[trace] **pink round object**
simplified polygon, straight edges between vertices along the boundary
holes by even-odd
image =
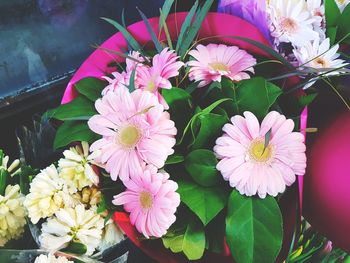
[[[350,114],[347,112],[338,117],[316,140],[309,153],[308,160],[308,170],[305,177],[304,190],[304,214],[313,227],[329,238],[333,242],[336,247],[340,247],[350,253]]]

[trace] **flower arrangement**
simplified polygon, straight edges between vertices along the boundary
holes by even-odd
[[[300,232],[297,225],[301,201],[298,197],[302,190],[302,179],[307,165],[305,135],[315,130],[306,126],[307,106],[317,97],[315,86],[322,81],[333,87],[331,78],[348,74],[348,63],[340,57],[339,44],[349,41],[349,33],[344,24],[350,7],[345,7],[336,1],[305,0],[237,1],[219,1],[219,11],[228,12],[236,16],[208,13],[213,1],[208,0],[200,7],[197,1],[188,13],[168,14],[174,1],[167,0],[160,12],[160,18],[148,20],[140,10],[142,22],[128,28],[108,18],[103,18],[121,31],[97,49],[75,74],[65,93],[62,105],[46,113],[45,117],[59,122],[54,144],[55,149],[64,149],[62,158],[39,172],[32,172],[24,190],[18,185],[8,185],[0,197],[0,241],[2,245],[21,234],[27,215],[30,226],[38,229],[37,241],[40,247],[49,253],[38,255],[34,262],[70,262],[83,259],[69,254],[93,256],[120,242],[124,238],[123,233],[147,253],[162,262],[171,258],[178,262],[223,256],[225,260],[240,262],[297,262],[318,253],[325,243],[317,241],[318,249],[299,247],[293,253],[296,238]],[[18,160],[7,169],[8,158],[0,155],[1,179],[16,171]],[[241,27],[208,30],[208,25],[234,22]],[[216,31],[228,33],[215,36]],[[294,211],[288,215],[285,210]],[[299,242],[305,241],[301,236]]]

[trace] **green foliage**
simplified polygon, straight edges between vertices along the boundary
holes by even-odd
[[[99,136],[91,131],[88,126],[86,122],[80,121],[66,121],[58,128],[54,142],[54,148],[57,149],[66,146],[75,141],[85,141],[89,143],[91,143],[95,141],[99,138]]]
[[[217,160],[213,152],[209,150],[201,149],[193,151],[186,156],[185,162],[185,166],[186,170],[191,176],[195,182],[202,186],[207,187],[216,185],[220,182],[221,176],[216,168]]]
[[[94,104],[92,101],[87,98],[83,96],[79,96],[70,102],[69,103],[60,105],[58,108],[51,110],[48,112],[48,116],[59,120],[68,121],[79,120],[83,120],[87,121],[89,119],[94,115],[97,113],[95,109]]]
[[[138,52],[142,53],[142,48],[138,42],[135,39],[128,31],[125,27],[121,25],[117,22],[113,20],[108,18],[103,17],[101,18],[112,25],[123,34],[126,39],[128,43],[135,51],[140,51]]]
[[[268,196],[264,199],[243,196],[234,190],[229,197],[228,206],[228,211],[226,219],[226,235],[228,244],[234,260],[238,263],[269,263],[274,262],[282,246],[283,233],[281,212],[276,200],[272,197]]]
[[[183,252],[189,260],[198,260],[203,256],[206,242],[204,228],[201,222],[197,221],[199,220],[195,218],[193,220],[189,220],[189,222],[180,232],[173,234],[174,233],[169,233],[165,236],[162,239],[164,246],[169,249],[174,253]]]
[[[181,201],[197,215],[204,225],[206,225],[225,207],[227,199],[227,193],[220,187],[203,187],[195,183],[188,181],[181,180],[177,182],[179,186],[178,191],[181,197]]]
[[[147,17],[146,16],[141,10],[137,8],[140,15],[144,22],[153,42],[158,53],[160,53],[161,52],[163,48],[160,43],[152,27],[149,22]]]
[[[178,154],[174,154],[170,156],[169,156],[166,162],[166,165],[177,164],[181,163],[185,160],[184,156]]]
[[[348,44],[350,44],[350,6],[349,3],[343,11],[338,21],[337,32],[337,40],[341,41],[342,40]]]
[[[178,134],[181,134],[181,132],[184,128],[190,117],[193,111],[192,108],[192,99],[191,95],[184,90],[179,88],[174,87],[170,89],[163,89],[162,94],[165,100],[169,106],[169,111],[171,118],[175,123],[178,130]]]
[[[99,98],[101,97],[101,94],[103,90],[107,85],[108,84],[104,81],[96,78],[91,77],[87,77],[80,80],[76,83],[75,82],[74,86],[79,93],[87,98],[93,102],[94,102]]]
[[[207,249],[212,252],[220,254],[224,252],[225,229],[225,223],[226,209],[222,211],[207,225],[205,229],[206,231]]]
[[[341,15],[341,13],[335,1],[336,0],[326,0],[324,1],[325,9],[326,22],[327,30],[329,29],[327,28],[335,27],[337,26],[338,20]],[[328,36],[328,31],[327,34]]]
[[[162,29],[165,24],[167,18],[172,6],[174,2],[174,0],[165,0],[164,4],[163,5],[161,10],[160,11],[163,21],[160,18],[159,25],[159,31],[160,33]]]
[[[271,83],[260,77],[256,77],[251,79],[242,81],[238,83],[236,88],[234,91],[234,95],[235,99],[234,103],[238,114],[241,114],[245,111],[249,111],[256,115],[260,119],[264,118],[267,114],[271,106],[275,103],[277,99],[282,93],[281,89],[275,85]]]
[[[192,149],[196,149],[203,148],[207,146],[211,147],[211,146],[219,136],[221,132],[223,125],[229,121],[228,117],[224,115],[216,114],[212,113],[208,113],[206,114],[200,114],[198,117],[199,130],[191,146]]]
[[[78,255],[82,255],[86,253],[87,249],[86,245],[82,244],[83,243],[73,242],[74,241],[70,242],[68,246],[60,251],[65,252],[72,253]]]
[[[315,93],[311,93],[313,94],[306,95],[299,97],[299,103],[303,106],[307,106],[312,103],[317,96],[319,94]]]

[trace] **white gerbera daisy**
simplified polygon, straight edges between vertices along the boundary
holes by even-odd
[[[42,248],[52,251],[61,249],[68,246],[68,244],[72,241],[84,244],[87,248],[86,255],[91,255],[99,245],[101,241],[104,224],[104,219],[93,211],[85,209],[84,205],[78,205],[73,208],[63,208],[57,211],[54,217],[49,218],[42,226],[42,233],[40,237],[40,241]]]
[[[87,186],[97,185],[99,182],[99,177],[93,169],[91,165],[93,159],[97,157],[94,155],[89,155],[89,146],[87,142],[82,142],[81,146],[71,147],[70,149],[63,152],[65,159],[60,159],[58,164],[59,168],[59,173],[61,177],[70,182],[79,190]]]
[[[76,201],[71,197],[72,192],[69,192],[64,180],[59,177],[56,167],[53,164],[40,172],[33,180],[30,185],[30,193],[25,197],[24,205],[28,211],[28,215],[33,223],[35,224],[42,218],[50,217],[59,209],[65,206],[71,206],[75,205]]]
[[[56,255],[50,254],[46,255],[42,254],[43,255],[39,255],[35,260],[34,263],[74,263],[74,261],[71,261],[67,259],[68,258],[62,256],[56,257],[54,256]]]
[[[296,46],[301,46],[305,44],[309,41],[316,39],[318,37],[318,33],[313,29],[313,24],[315,20],[310,13],[306,8],[306,2],[303,0],[271,0],[268,4],[268,9],[270,20],[271,28],[271,34],[275,39],[276,44],[283,42],[287,43],[291,43]]]
[[[345,61],[339,58],[340,54],[337,53],[339,46],[338,44],[330,48],[330,39],[328,38],[322,41],[316,40],[312,42],[307,43],[305,46],[298,48],[293,51],[296,58],[299,64],[305,66],[303,67],[308,67],[316,69],[325,69],[325,70],[329,69],[330,72],[324,73],[326,72],[320,72],[320,74],[324,74],[324,76],[336,75],[343,72],[341,69],[332,71],[332,69],[342,68],[348,65]],[[312,82],[303,88],[307,88],[314,84],[314,82]]]
[[[24,231],[24,227],[26,223],[25,216],[26,216],[25,209],[23,206],[23,197],[20,193],[20,189],[19,185],[8,185],[5,190],[4,196],[0,195],[0,247],[5,245],[8,241],[12,239],[16,239],[20,237]]]
[[[350,2],[350,0],[335,0],[335,1],[337,4],[341,12],[343,12],[346,7]]]

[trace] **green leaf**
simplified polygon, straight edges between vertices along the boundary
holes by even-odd
[[[338,20],[341,15],[341,13],[335,1],[336,0],[326,0],[324,1],[325,9],[326,23],[327,29],[331,27],[333,27],[337,26],[337,24]]]
[[[186,256],[189,260],[196,260],[202,258],[204,252],[206,240],[203,225],[195,220],[191,220],[188,226],[184,236],[183,247],[183,251]]]
[[[341,15],[338,20],[337,33],[337,37],[339,40],[342,39],[347,43],[350,43],[350,36],[349,38],[350,32],[350,4],[348,4],[343,11]]]
[[[197,9],[198,5],[198,0],[196,0],[196,1],[188,13],[181,27],[176,47],[176,53],[181,56],[181,54],[179,53],[183,40],[188,32],[191,25],[192,20]]]
[[[178,154],[174,154],[170,156],[169,156],[166,162],[166,165],[176,164],[181,163],[185,160],[184,156]]]
[[[206,227],[206,239],[208,243],[208,250],[215,253],[222,254],[224,251],[225,228],[225,220],[226,212],[224,209],[223,211],[219,213],[219,215],[214,218]]]
[[[153,42],[158,53],[160,53],[163,49],[152,27],[149,22],[147,17],[145,15],[140,9],[136,7],[140,15],[143,20],[145,25],[146,25],[147,30],[150,35]]]
[[[135,79],[136,73],[136,69],[135,67],[132,71],[130,78],[129,84],[128,88],[130,93],[132,93],[135,89]],[[137,65],[136,66],[137,68]]]
[[[269,263],[274,262],[282,246],[283,233],[281,212],[276,200],[272,197],[268,196],[264,199],[253,197],[248,197],[241,195],[236,191],[233,191],[229,197],[228,206],[228,210],[226,220],[226,232],[227,242],[234,260],[238,263]]]
[[[96,141],[99,137],[98,135],[92,132],[89,128],[87,123],[86,122],[78,121],[66,121],[58,128],[54,142],[54,148],[57,149],[68,145],[72,142],[77,141],[85,141],[89,143]]]
[[[189,120],[191,115],[192,110],[191,103],[192,98],[190,94],[188,94],[185,90],[178,88],[174,87],[170,89],[163,89],[162,94],[165,100],[169,106],[169,112],[172,120],[176,123],[176,127],[178,131],[182,131]],[[179,136],[182,132],[178,132]]]
[[[113,20],[108,18],[102,17],[102,19],[111,24],[115,27],[123,34],[126,39],[128,43],[133,49],[142,53],[142,48],[138,42],[135,39],[128,31],[128,30],[117,22]]]
[[[76,242],[71,242],[67,247],[61,250],[63,252],[74,253],[72,254],[82,255],[86,253],[87,252],[87,248],[84,244]]]
[[[237,102],[236,100],[237,108],[240,111],[237,113],[241,114],[245,111],[249,111],[256,115],[259,119],[265,117],[271,107],[282,93],[281,89],[275,85],[271,83],[260,77],[242,81],[237,85],[236,92],[237,92],[236,96]]]
[[[306,106],[312,103],[317,96],[318,95],[317,93],[313,93],[313,94],[306,95],[299,97],[299,102],[302,106]]]
[[[225,207],[227,198],[227,194],[222,188],[218,187],[203,187],[195,183],[187,181],[179,181],[178,184],[179,185],[178,192],[180,193],[181,201],[184,203],[197,215],[204,225],[206,225]]]
[[[189,28],[187,34],[185,35],[183,40],[180,46],[178,55],[182,57],[184,56],[190,47],[198,33],[199,30],[206,16],[209,11],[214,0],[206,0],[203,5],[198,11],[196,15],[195,19],[193,23]]]
[[[163,21],[160,20],[159,23],[159,31],[160,33],[162,29],[165,24],[167,18],[172,6],[174,2],[174,0],[165,0],[164,4],[163,5],[161,10],[160,11]]]
[[[7,170],[4,169],[6,168],[1,167],[0,170],[0,195],[4,196],[6,187],[7,185],[7,180],[10,175],[9,174]]]
[[[173,46],[171,38],[169,32],[166,22],[165,18],[164,17],[164,13],[163,15],[161,8],[160,10],[160,23],[162,23],[168,44],[169,48],[172,50],[174,49]],[[161,32],[162,29],[160,28],[159,32]]]
[[[337,28],[338,27],[329,27],[328,29],[327,27],[326,34],[327,32],[327,37],[330,38],[330,44],[332,45],[336,42]]]
[[[87,98],[93,102],[94,102],[99,98],[101,97],[101,94],[103,90],[107,85],[105,81],[96,78],[90,77],[85,78],[80,80],[76,83],[74,85],[76,89],[80,94],[85,96]]]
[[[60,120],[66,121],[79,120],[89,120],[93,115],[97,114],[94,104],[92,101],[83,96],[79,96],[69,103],[60,105],[58,108],[50,110],[47,114],[53,118]]]
[[[216,168],[217,160],[213,152],[209,150],[201,149],[193,151],[186,157],[185,161],[185,165],[186,171],[190,174],[194,181],[200,185],[205,187],[217,185],[220,181],[221,177],[218,172]]]
[[[175,234],[169,235],[162,237],[163,245],[168,249],[175,253],[183,252],[189,260],[196,260],[202,258],[204,252],[206,240],[205,235],[204,229],[202,223],[198,221],[199,220],[195,218],[188,223],[188,224],[182,231]]]
[[[220,136],[218,136],[221,132],[223,125],[228,122],[228,120],[227,116],[220,115],[218,114],[209,113],[207,114],[202,114],[198,117],[200,125],[199,131],[191,147],[193,149],[197,149],[202,148],[206,145],[209,146]]]

